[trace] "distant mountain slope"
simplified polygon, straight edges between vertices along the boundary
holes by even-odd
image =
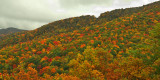
[[[18,28],[9,27],[11,28],[1,29],[0,30],[0,35],[4,35],[14,33],[24,31],[26,30],[16,29]]]

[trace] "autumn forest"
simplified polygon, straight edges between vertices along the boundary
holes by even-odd
[[[41,27],[34,30],[28,31],[19,32],[7,35],[0,38],[0,80],[160,80],[160,1],[158,1],[153,3],[139,7],[130,8],[122,9],[118,9],[110,11],[103,13],[97,18],[93,16],[87,15],[82,16],[78,17],[74,17],[61,20],[46,24]]]

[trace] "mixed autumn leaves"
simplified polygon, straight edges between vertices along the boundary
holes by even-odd
[[[86,18],[91,20],[86,20],[87,26],[83,21],[84,17],[77,20],[77,18],[72,18],[67,22],[63,20],[59,22],[64,24],[53,23],[46,25],[41,28],[31,31],[24,32],[13,34],[9,37],[5,37],[0,45],[3,45],[0,50],[0,79],[15,80],[60,80],[58,79],[67,80],[128,80],[136,79],[141,80],[156,80],[160,79],[160,40],[159,42],[160,36],[160,22],[160,10],[159,1],[154,4],[148,5],[145,11],[133,13],[131,15],[121,16],[110,21],[107,21],[103,16],[103,19],[97,21],[97,24],[93,23],[92,18]],[[65,25],[68,27],[54,27],[54,30],[52,25]],[[73,21],[74,25],[67,25],[67,23],[72,23]],[[15,39],[16,43],[13,43]],[[79,23],[83,23],[82,25]],[[76,27],[75,29],[74,24]]]

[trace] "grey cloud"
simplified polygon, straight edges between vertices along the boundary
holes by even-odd
[[[113,2],[113,0],[59,0],[60,3],[63,8],[76,8],[78,6],[88,6],[97,5],[101,5],[110,6]]]
[[[26,27],[30,27],[31,28],[27,28],[28,29],[34,29],[36,25],[36,28],[41,26],[43,23],[47,23],[57,20],[65,18],[70,15],[64,14],[61,13],[63,12],[58,12],[58,11],[56,12],[57,7],[52,8],[49,3],[48,1],[44,0],[15,0],[17,1],[13,0],[0,0],[0,26],[4,28],[5,27],[16,27],[24,29],[26,29],[26,28]],[[56,2],[55,4],[57,4]]]
[[[35,29],[38,27],[36,26],[40,26],[48,23],[46,22],[40,22],[25,20],[21,20],[10,18],[1,17],[0,20],[0,28],[8,28],[8,26],[11,27],[15,27],[15,26],[20,29],[24,29],[29,30]]]
[[[1,5],[0,3],[0,8],[1,12],[0,10],[1,15],[0,16],[4,16],[16,19],[25,20],[39,21],[42,22],[50,21],[53,17],[50,17],[56,15],[52,13],[54,12],[51,12],[45,4],[43,4],[43,1],[45,0],[41,1],[43,0],[35,0],[31,1],[27,0],[29,1],[25,0],[2,0]]]

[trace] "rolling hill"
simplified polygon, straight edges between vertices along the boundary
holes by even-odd
[[[140,7],[123,9],[119,9],[108,12],[102,13],[98,19],[93,16],[88,15],[84,16],[70,18],[53,22],[45,25],[37,29],[30,31],[20,32],[6,36],[0,39],[0,79],[15,80],[159,80],[160,78],[160,29],[160,1],[159,1]]]

